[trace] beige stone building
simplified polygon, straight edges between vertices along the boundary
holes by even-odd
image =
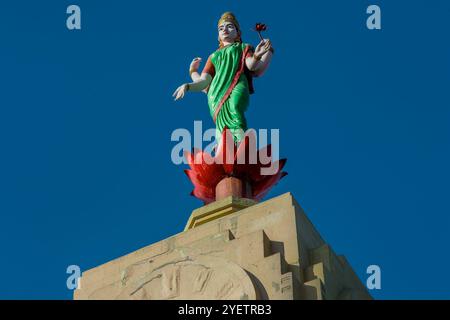
[[[75,290],[74,299],[262,299],[311,299],[315,300],[328,299],[371,299],[370,294],[351,268],[344,256],[335,254],[331,248],[322,238],[291,194],[287,193],[259,204],[247,199],[228,197],[193,211],[184,231],[171,237],[84,272],[80,281],[80,289]]]

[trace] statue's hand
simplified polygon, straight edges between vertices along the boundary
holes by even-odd
[[[173,97],[175,97],[175,101],[183,98],[188,89],[188,84],[183,84],[177,88],[173,94]]]
[[[259,43],[255,49],[254,55],[258,57],[256,58],[260,58],[266,53],[270,50],[272,49],[272,47],[270,39],[265,39]]]
[[[203,60],[199,57],[195,58],[194,58],[191,63],[190,66],[189,70],[193,72],[198,70],[201,62]]]

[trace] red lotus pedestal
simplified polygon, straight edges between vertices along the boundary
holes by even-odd
[[[185,171],[188,177],[194,185],[194,189],[191,194],[202,201],[206,204],[232,196],[260,201],[280,179],[288,174],[282,171],[286,163],[286,159],[273,161],[271,155],[271,144],[257,151],[255,136],[251,134],[247,135],[240,144],[236,146],[228,129],[224,129],[221,139],[214,152],[214,156],[206,152],[195,149],[193,153],[185,152],[185,157],[191,169]],[[268,171],[269,167],[274,169]]]

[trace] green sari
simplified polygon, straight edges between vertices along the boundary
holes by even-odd
[[[241,141],[247,128],[246,120],[244,114],[249,104],[250,97],[249,83],[245,71],[245,56],[250,48],[247,44],[237,42],[226,46],[218,50],[211,55],[211,61],[214,65],[215,73],[208,90],[208,102],[210,113],[215,122],[217,138],[219,138],[225,126],[229,129],[233,135],[235,142]]]

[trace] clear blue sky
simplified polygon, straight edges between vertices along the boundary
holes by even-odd
[[[213,126],[203,94],[191,94],[176,104],[170,96],[177,86],[188,80],[188,64],[195,55],[205,58],[217,47],[216,21],[224,11],[233,11],[241,23],[244,41],[257,45],[258,37],[249,29],[258,21],[266,22],[276,52],[270,69],[264,77],[255,81],[256,92],[247,113],[249,125],[255,128],[281,128],[281,154],[289,159],[286,169],[290,174],[271,192],[270,197],[291,191],[322,235],[338,254],[344,254],[360,277],[365,282],[367,265],[378,264],[382,271],[382,290],[371,292],[375,298],[450,298],[449,257],[450,206],[449,202],[450,160],[450,53],[449,30],[450,2],[445,0],[424,1],[195,1],[195,5],[185,1],[3,1],[0,5],[0,271],[0,298],[36,298],[69,299],[73,293],[66,288],[66,267],[75,263],[85,270],[180,232],[193,209],[202,204],[189,196],[192,186],[182,171],[185,167],[172,164],[170,134],[176,128],[193,129],[193,120],[202,120],[207,127]],[[366,9],[369,4],[379,4],[382,11],[382,31],[369,31],[366,27]],[[68,31],[66,27],[66,7],[77,3],[82,9],[82,31]]]

